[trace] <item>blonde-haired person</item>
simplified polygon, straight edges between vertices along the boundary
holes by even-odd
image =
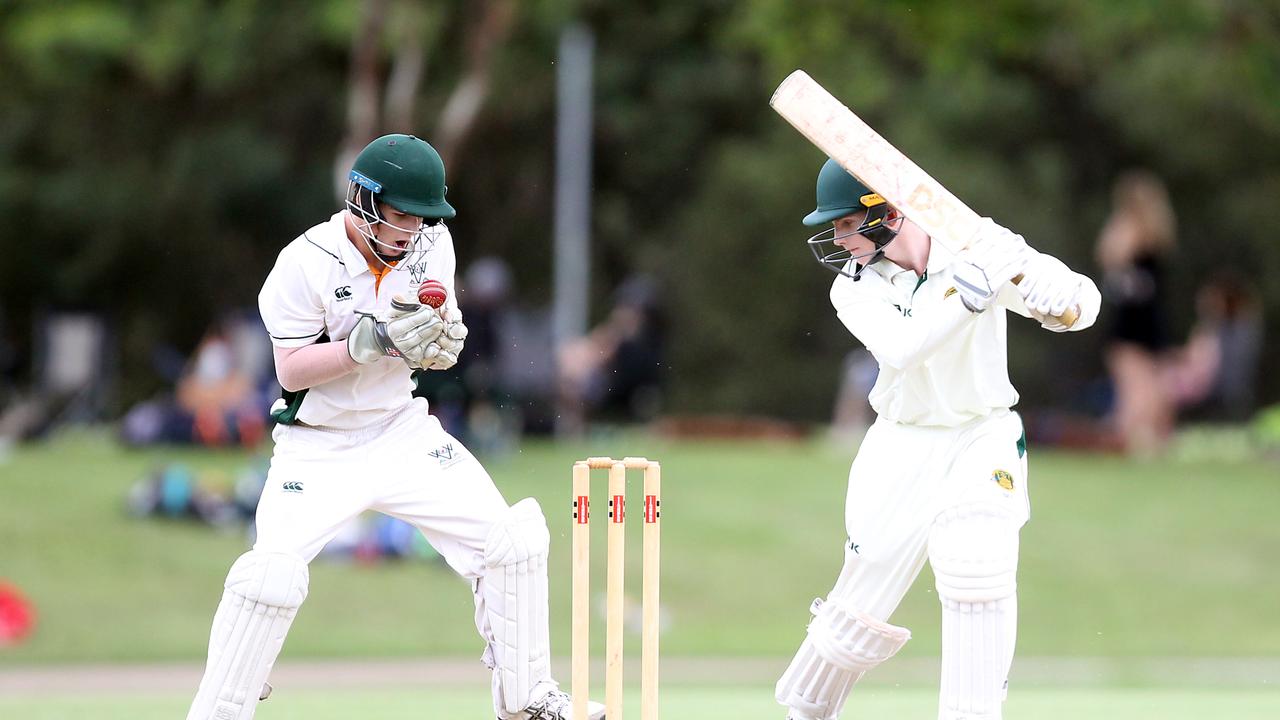
[[[1119,176],[1113,188],[1113,209],[1099,237],[1095,255],[1103,272],[1103,294],[1110,304],[1106,360],[1113,385],[1114,402],[1112,419],[1125,449],[1132,454],[1147,455],[1160,451],[1172,431],[1176,413],[1175,400],[1161,382],[1161,359],[1170,344],[1165,309],[1166,262],[1176,247],[1176,219],[1163,182],[1151,172],[1138,170]]]

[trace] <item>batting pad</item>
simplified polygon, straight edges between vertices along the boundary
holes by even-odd
[[[1000,720],[1016,637],[1016,577],[1019,522],[997,507],[973,504],[948,511],[938,517],[930,535],[929,553],[942,606],[942,669],[939,720]]]
[[[206,669],[196,696],[187,716],[188,720],[252,720],[267,679],[298,609],[306,597],[309,577],[306,563],[293,554],[255,551],[244,554],[234,563],[227,577],[223,596],[214,618]]]
[[[811,608],[814,618],[799,650],[775,688],[775,700],[809,720],[833,720],[837,718],[853,685],[865,672],[893,656],[910,638],[910,631],[878,620],[852,607],[843,599],[825,601],[815,600]]]
[[[1013,596],[1016,591],[1016,577],[1020,521],[999,507],[985,504],[973,504],[950,509],[942,513],[935,519],[928,542],[928,553],[939,597],[960,602],[983,602]]]
[[[545,518],[536,500],[527,497],[508,509],[494,526],[487,537],[484,558],[487,570],[480,584],[489,625],[493,635],[491,646],[496,667],[495,672],[502,709],[507,713],[518,713],[530,703],[535,685],[550,680],[547,559],[550,540]]]

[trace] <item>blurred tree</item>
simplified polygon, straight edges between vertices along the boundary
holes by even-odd
[[[0,304],[20,348],[29,348],[32,313],[44,306],[95,307],[112,316],[125,353],[123,402],[154,388],[147,357],[156,342],[191,348],[209,320],[227,308],[249,307],[280,246],[335,209],[332,190],[341,151],[380,131],[413,131],[447,150],[460,262],[489,253],[509,258],[523,303],[549,301],[555,41],[565,21],[583,20],[597,35],[594,185],[596,320],[616,283],[637,270],[663,279],[671,316],[670,405],[676,409],[764,412],[801,418],[827,418],[840,359],[851,345],[825,300],[830,277],[810,261],[799,219],[809,208],[821,155],[768,109],[768,94],[792,68],[805,68],[976,209],[1024,233],[1031,242],[1087,269],[1113,176],[1134,164],[1150,168],[1167,179],[1179,214],[1184,255],[1174,278],[1181,327],[1190,326],[1191,296],[1207,266],[1231,265],[1257,277],[1280,269],[1280,210],[1280,4],[1272,0],[1206,2],[994,0],[980,7],[936,0],[866,4],[772,0],[635,1],[553,0],[418,3],[400,0],[294,2],[168,0],[0,3],[0,85],[7,91],[0,123]],[[1072,402],[1060,393],[1101,372],[1095,332],[1067,341],[1014,323],[1014,373],[1028,403]],[[1280,285],[1260,283],[1268,316],[1267,359],[1280,362]],[[1280,394],[1280,379],[1268,378],[1267,399]]]

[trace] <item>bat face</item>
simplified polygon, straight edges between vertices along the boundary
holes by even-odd
[[[770,101],[774,109],[815,145],[870,188],[882,195],[888,202],[937,241],[954,251],[960,250],[976,230],[980,217],[801,70],[796,70],[780,85]]]
[[[973,238],[981,220],[977,214],[880,135],[803,71],[797,69],[780,84],[770,101],[772,107],[816,146],[927,233],[932,240],[955,252],[963,250]],[[1078,317],[1078,311],[1070,308],[1059,320],[1070,327]]]

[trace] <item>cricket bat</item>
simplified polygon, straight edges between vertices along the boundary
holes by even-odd
[[[770,100],[772,108],[816,146],[922,229],[935,241],[955,252],[963,249],[978,227],[981,217],[885,139],[802,70],[796,70],[781,83]],[[1070,308],[1057,319],[1069,328],[1079,317],[1078,308]],[[1012,280],[1016,285],[1023,277],[1019,275]]]

